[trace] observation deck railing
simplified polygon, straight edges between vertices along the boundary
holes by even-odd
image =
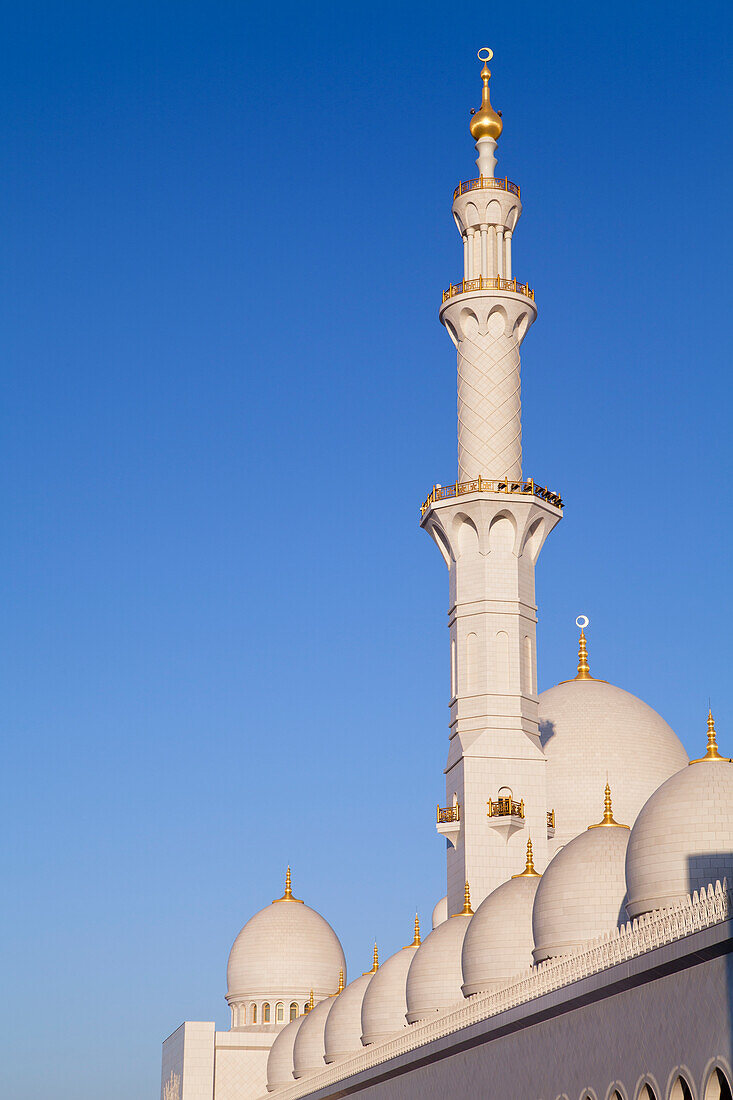
[[[510,181],[505,176],[504,179],[481,176],[470,180],[460,182],[454,192],[454,200],[464,194],[477,189],[487,189],[504,190],[520,197],[520,186]]]
[[[472,481],[451,484],[446,486],[436,485],[427,499],[421,506],[421,512],[423,516],[434,502],[454,498],[458,496],[479,492],[488,492],[527,495],[533,496],[546,501],[559,509],[563,509],[563,502],[561,497],[547,488],[535,484],[533,479],[525,480],[515,480],[509,479],[491,480],[480,477]]]
[[[516,801],[508,797],[498,797],[497,800],[488,800],[488,817],[514,816],[524,819],[525,816],[524,801]]]
[[[442,301],[444,303],[456,295],[478,290],[504,290],[520,294],[534,301],[536,292],[526,284],[519,283],[516,278],[506,279],[498,276],[494,277],[483,276],[475,279],[465,279],[456,284],[452,284],[443,292]]]
[[[437,807],[437,824],[446,823],[458,822],[460,818],[460,809],[459,805],[454,805],[443,808]]]

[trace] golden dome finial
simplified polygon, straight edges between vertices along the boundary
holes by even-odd
[[[470,130],[475,142],[487,137],[497,141],[504,127],[500,116],[492,107],[490,102],[489,83],[491,73],[488,67],[488,62],[494,54],[488,47],[482,47],[478,52],[477,57],[484,63],[481,72],[481,76],[483,84],[481,108],[477,111],[472,111],[472,118],[470,124]]]
[[[709,708],[707,723],[707,750],[705,756],[695,760],[691,760],[689,763],[716,761],[730,762],[729,758],[725,758],[719,754],[717,744],[717,737],[711,708]]]
[[[340,968],[339,976],[338,993],[342,992],[344,988],[344,972],[343,968]]]
[[[363,976],[367,974],[372,974],[376,973],[379,967],[378,952],[378,948],[376,940],[374,944],[373,955],[373,965],[371,969],[363,974]]]
[[[470,896],[470,889],[468,880],[466,879],[464,891],[464,906],[460,915],[472,915],[473,911],[471,907]]]
[[[589,670],[586,637],[585,639],[584,628],[588,625],[589,621],[586,615],[581,615],[576,618],[576,625],[580,627],[580,632],[578,662],[576,680],[588,680],[593,679]]]
[[[307,1013],[311,1011],[315,1007],[314,998],[314,992],[311,988],[310,993],[309,1001],[306,1006],[305,1011]]]
[[[414,937],[412,943],[405,946],[409,948],[414,947],[419,947],[421,943],[420,933],[420,929],[418,913],[416,912],[415,916],[414,925]]]
[[[289,865],[287,867],[285,879],[285,890],[283,896],[277,899],[274,899],[273,903],[289,901],[303,903],[301,899],[295,898],[292,892],[291,881],[291,869]]]
[[[589,826],[588,829],[592,829],[600,827],[617,827],[629,829],[629,826],[615,821],[613,817],[612,808],[611,790],[608,781],[605,787],[604,812],[602,821]]]
[[[540,877],[539,873],[535,871],[533,860],[533,850],[531,838],[528,838],[527,844],[525,869],[520,873],[513,875],[512,878],[527,877]]]

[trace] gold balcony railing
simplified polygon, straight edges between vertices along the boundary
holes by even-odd
[[[525,480],[502,479],[498,480],[492,480],[481,477],[472,481],[451,484],[446,486],[436,485],[427,499],[421,506],[421,514],[424,515],[433,503],[441,500],[452,499],[459,496],[479,492],[488,492],[527,495],[539,498],[546,501],[559,509],[563,509],[563,502],[560,496],[546,488],[534,483],[533,479]]]
[[[547,812],[547,828],[555,830],[555,812],[556,811],[552,810]]]
[[[523,800],[518,802],[508,797],[500,797],[495,800],[488,799],[488,817],[515,816],[523,819],[525,816],[524,804]]]
[[[454,805],[442,808],[438,804],[437,811],[437,824],[445,823],[458,822],[460,817],[460,809],[459,805]]]
[[[520,186],[510,181],[507,177],[497,179],[490,177],[480,177],[460,182],[454,192],[454,200],[460,196],[471,191],[479,189],[487,189],[504,190],[514,194],[520,198]]]
[[[466,279],[459,283],[450,285],[448,289],[443,292],[442,301],[444,303],[456,295],[478,290],[503,290],[518,293],[534,301],[535,297],[534,290],[526,284],[519,283],[516,278],[512,279],[507,279],[499,277],[483,277]]]

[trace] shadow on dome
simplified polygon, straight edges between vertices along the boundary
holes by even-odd
[[[725,885],[729,891],[733,886],[733,852],[729,850],[722,850],[717,852],[707,852],[688,855],[687,860],[687,891],[691,896],[695,891],[699,893],[711,886],[715,887],[716,881],[720,881],[721,885],[727,880]]]
[[[557,733],[555,723],[550,720],[540,721],[539,726],[540,744],[543,750],[547,744]]]

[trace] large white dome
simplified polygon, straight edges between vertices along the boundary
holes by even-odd
[[[230,952],[227,970],[228,1001],[255,997],[308,1000],[311,989],[318,1000],[338,990],[340,970],[346,977],[346,963],[339,939],[327,921],[308,905],[289,897],[289,879],[285,896],[254,915],[241,930]]]
[[[698,760],[669,779],[651,797],[642,809],[632,831],[626,855],[627,911],[632,918],[652,910],[671,906],[683,900],[687,895],[727,876],[729,887],[733,882],[733,763],[723,758]],[[710,717],[710,725],[714,743],[714,731]]]
[[[547,761],[547,809],[555,812],[554,849],[558,848],[584,831],[597,814],[597,793],[608,779],[614,791],[616,817],[631,826],[646,800],[663,782],[686,765],[688,759],[682,744],[665,720],[643,701],[620,688],[596,679],[579,679],[557,685],[539,695],[540,738]]]
[[[302,1025],[296,1034],[293,1046],[293,1075],[296,1079],[307,1076],[325,1069],[324,1055],[325,1051],[325,1027],[328,1016],[336,1001],[337,997],[330,997],[319,1002],[305,1017]]]
[[[271,1092],[280,1087],[293,1083],[293,1049],[296,1036],[300,1027],[307,1016],[299,1016],[284,1027],[277,1035],[270,1049],[267,1062],[267,1090]]]
[[[469,924],[462,946],[463,995],[467,997],[475,993],[491,991],[503,985],[520,972],[529,970],[532,964],[532,951],[534,944],[532,929],[532,912],[540,876],[531,868],[531,847],[528,852],[527,871],[503,883],[483,900]]]
[[[406,994],[407,976],[412,962],[418,949],[418,945],[410,945],[392,955],[380,967],[374,975],[364,995],[361,1014],[362,1042],[364,1046],[384,1041],[406,1026],[407,999]]]
[[[338,996],[327,1018],[324,1034],[325,1062],[329,1064],[343,1059],[353,1052],[361,1049],[361,1038],[362,1032],[361,1019],[363,999],[375,972],[370,971],[351,982]]]
[[[535,962],[572,953],[589,941],[615,929],[626,920],[625,901],[625,854],[630,833],[628,829],[614,823],[586,830],[563,847],[551,861],[542,876],[536,893],[532,918]],[[610,798],[607,792],[607,813],[610,821]]]
[[[461,960],[463,941],[472,916],[461,913],[452,916],[432,931],[417,950],[408,973],[406,988],[407,1002],[407,1023],[413,1023],[431,1016],[463,1000],[462,986],[463,978]]]

